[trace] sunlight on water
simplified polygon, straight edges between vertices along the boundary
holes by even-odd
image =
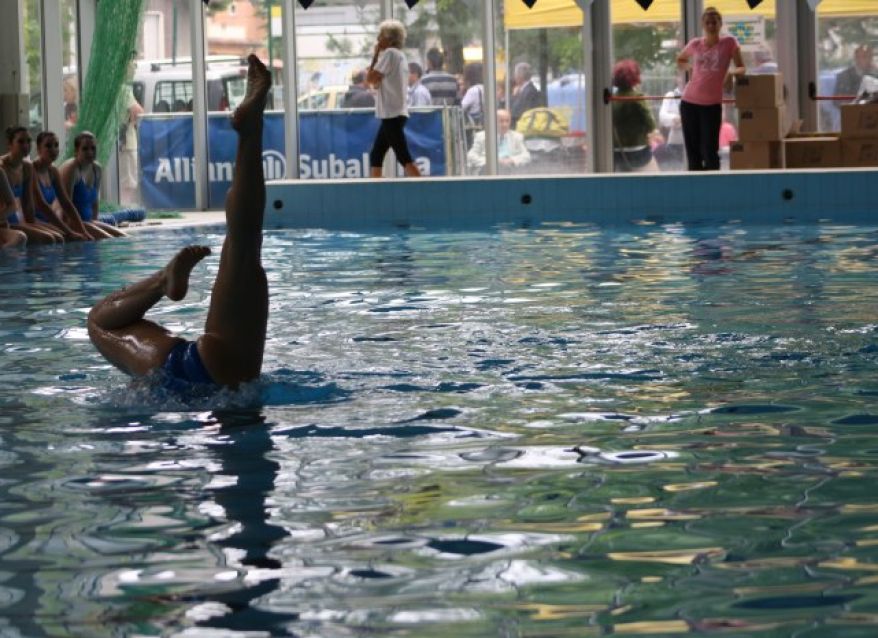
[[[89,344],[84,322],[90,305],[105,293],[153,272],[186,242],[221,244],[216,232],[155,233],[121,241],[0,255],[4,300],[0,313],[0,557],[0,635],[5,636],[596,636],[613,635],[872,636],[878,620],[878,497],[874,492],[878,434],[878,230],[846,227],[652,226],[617,228],[562,225],[537,229],[469,233],[376,235],[318,232],[267,233],[264,258],[271,289],[271,315],[263,377],[236,392],[168,394],[149,379],[133,382],[107,364]],[[217,251],[195,270],[187,299],[159,304],[151,318],[192,339],[200,333],[219,259]]]

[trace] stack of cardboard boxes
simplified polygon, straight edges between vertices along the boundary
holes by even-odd
[[[878,102],[868,104],[845,104],[841,106],[841,141],[843,166],[848,167],[878,167]]]
[[[786,110],[784,102],[782,75],[778,74],[747,75],[737,78],[735,95],[739,118],[738,141],[730,145],[730,169],[761,169],[780,168],[784,166],[784,139],[786,131]]]
[[[841,106],[842,132],[810,133],[798,132],[796,126],[788,133],[782,76],[778,74],[740,76],[736,84],[736,103],[739,115],[739,141],[730,146],[730,165],[732,169],[810,168],[843,167],[878,167],[878,104],[845,104]]]

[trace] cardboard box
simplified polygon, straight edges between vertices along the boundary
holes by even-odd
[[[842,162],[844,167],[878,167],[878,138],[845,138],[841,140],[842,146]]]
[[[731,143],[729,151],[730,165],[731,170],[745,170],[782,168],[784,164],[784,144],[779,141],[757,142],[739,142]]]
[[[843,104],[841,107],[841,133],[843,138],[874,138],[878,137],[878,103],[873,103],[869,104]]]
[[[739,141],[778,141],[784,139],[786,131],[786,111],[784,106],[779,107],[742,109],[738,109],[739,118],[738,135]]]
[[[784,140],[784,155],[787,168],[813,168],[840,167],[842,163],[842,153],[841,140],[837,137],[829,136],[821,137],[795,137]]]
[[[772,74],[745,75],[736,77],[735,90],[736,105],[738,109],[770,108],[784,105],[784,91],[782,74]]]

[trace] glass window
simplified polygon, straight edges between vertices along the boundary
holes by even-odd
[[[839,131],[841,126],[840,106],[862,90],[878,90],[872,78],[878,77],[878,60],[875,56],[875,49],[878,42],[878,4],[869,2],[854,2],[838,0],[823,0],[817,11],[818,53],[816,86],[818,95],[838,97],[835,101],[820,101],[818,124],[821,131]]]
[[[76,36],[77,32],[77,27],[75,7],[75,0],[62,0],[60,5],[61,9],[62,41],[62,62],[63,66],[62,95],[64,110],[65,130],[70,130],[77,123],[79,106],[79,78],[78,74]],[[63,138],[61,140],[63,149],[65,143]]]
[[[376,0],[340,0],[331,4],[317,2],[305,11],[296,2],[296,32],[300,149],[299,175],[302,179],[363,177],[369,175],[368,154],[378,125],[374,115],[374,92],[365,82],[365,71],[371,61],[380,14],[380,3]]]
[[[586,159],[586,93],[582,35],[584,14],[574,1],[555,3],[550,8],[529,10],[520,0],[506,0],[496,18],[499,32],[496,40],[500,61],[496,71],[498,112],[498,167],[501,174],[526,172],[532,174],[581,173],[588,171]],[[483,161],[480,147],[476,146],[468,151],[468,163],[471,174],[480,171]],[[526,152],[513,152],[520,147],[521,141]],[[508,118],[510,133],[505,130]]]
[[[404,2],[397,0],[393,5],[393,15],[407,26],[407,37],[405,51],[409,65],[408,82],[410,118],[408,122],[410,152],[424,175],[434,176],[466,174],[466,150],[483,129],[485,94],[482,46],[481,3],[475,0],[454,0],[439,7],[434,3],[421,2],[410,10]],[[375,32],[370,38],[374,44]]]
[[[685,156],[679,106],[685,78],[677,72],[676,59],[683,45],[680,4],[677,0],[657,0],[649,11],[643,11],[636,3],[614,0],[612,4],[613,68],[612,104],[613,124],[613,164],[615,172],[676,171],[685,169]]]
[[[210,183],[208,200],[210,208],[223,209],[227,190],[231,183],[237,137],[231,129],[228,112],[237,107],[246,92],[246,57],[253,52],[272,70],[275,83],[265,120],[267,129],[265,154],[266,160],[265,168],[266,180],[284,178],[283,151],[283,113],[278,111],[282,73],[280,0],[237,0],[231,3],[216,3],[208,7],[206,14],[205,33],[207,51],[206,94],[208,105],[208,174]]]
[[[129,106],[129,119],[120,136],[119,154],[120,198],[124,205],[141,205],[149,209],[187,210],[195,207],[195,185],[192,105],[193,93],[190,37],[191,23],[189,4],[167,0],[147,0],[138,46],[138,53],[131,78],[132,100]]]

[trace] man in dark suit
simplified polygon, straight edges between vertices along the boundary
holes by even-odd
[[[342,102],[342,108],[371,108],[375,106],[375,100],[366,82],[366,74],[364,70],[356,70],[352,76],[352,82],[344,96]]]
[[[514,86],[512,92],[511,102],[512,126],[514,128],[518,120],[525,111],[541,106],[545,106],[545,100],[543,94],[535,85],[532,80],[532,73],[531,66],[525,62],[519,62],[514,69]]]
[[[859,45],[854,52],[854,61],[852,65],[837,74],[834,95],[857,95],[859,91],[864,75],[876,75],[876,70],[873,61],[873,49],[871,45]]]

